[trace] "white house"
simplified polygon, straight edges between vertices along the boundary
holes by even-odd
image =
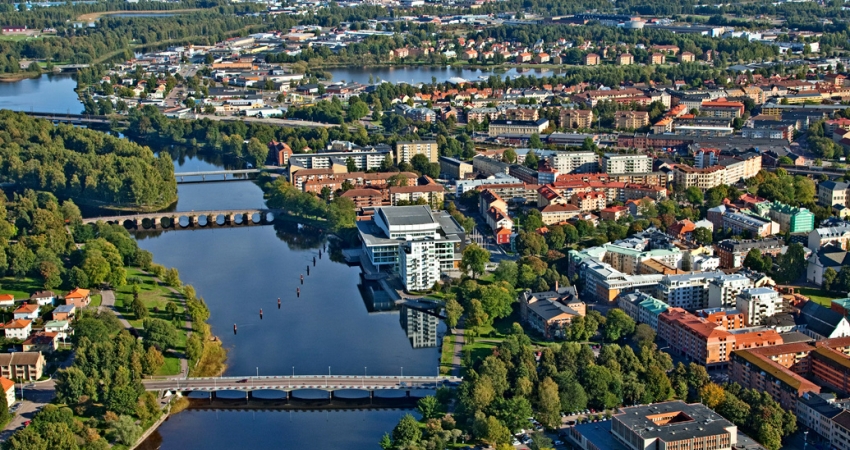
[[[61,339],[66,339],[71,332],[72,332],[70,326],[69,322],[64,320],[53,320],[45,323],[44,328],[44,332],[53,332],[57,333],[57,337]]]
[[[6,338],[24,340],[28,338],[32,330],[32,321],[24,319],[15,319],[3,325]]]
[[[35,320],[38,318],[40,311],[40,306],[32,304],[24,304],[17,308],[14,312],[14,319],[20,319]]]
[[[7,307],[14,306],[14,296],[11,294],[0,294],[0,307]]]
[[[40,306],[50,305],[54,303],[56,299],[56,294],[52,291],[37,291],[30,296],[30,300],[36,302]]]

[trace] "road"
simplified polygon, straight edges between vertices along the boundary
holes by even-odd
[[[195,114],[193,118],[196,119],[208,119],[218,121],[239,121],[265,123],[270,125],[274,125],[286,127],[328,128],[338,127],[343,125],[292,119],[268,118],[237,116],[221,116],[202,114]]]
[[[211,391],[218,390],[238,390],[242,391],[264,389],[286,390],[305,389],[433,389],[435,384],[440,385],[447,382],[456,383],[461,381],[459,377],[391,376],[356,376],[334,375],[299,376],[293,376],[230,377],[163,380],[144,380],[143,384],[147,390]]]

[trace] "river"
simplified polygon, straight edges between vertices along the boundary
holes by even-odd
[[[45,74],[38,78],[26,79],[14,82],[0,82],[0,109],[8,109],[18,111],[46,112],[68,114],[79,114],[83,112],[83,106],[74,90],[76,86],[76,82],[71,75],[64,74],[50,75]]]
[[[327,253],[313,266],[312,259],[328,240],[316,231],[292,225],[202,229],[137,235],[140,247],[153,252],[156,263],[178,268],[183,282],[194,285],[211,309],[210,325],[228,350],[227,375],[254,375],[325,374],[330,370],[332,374],[436,375],[439,356],[438,348],[413,349],[401,325],[397,312],[369,313],[358,288],[360,268],[332,261]],[[293,448],[306,443],[316,448],[375,449],[383,431],[390,431],[405,410],[308,412],[240,411],[209,411],[187,410],[163,423],[147,444],[160,443],[162,449],[209,448],[232,448],[248,444],[248,448]],[[248,181],[178,184],[179,199],[175,211],[235,208],[258,208],[265,207],[260,187]],[[209,170],[221,166],[185,155],[175,162],[176,171]],[[232,333],[233,323],[237,325],[239,334]],[[299,282],[300,274],[305,274],[304,285]],[[264,319],[259,318],[260,307],[264,310]],[[300,298],[296,296],[296,288],[302,289]],[[277,297],[283,305],[277,310]],[[334,433],[324,432],[331,425]]]

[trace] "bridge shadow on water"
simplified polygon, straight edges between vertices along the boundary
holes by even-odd
[[[336,390],[331,398],[330,393],[318,390],[301,390],[293,392],[288,399],[285,392],[269,390],[253,391],[249,397],[245,392],[233,391],[218,391],[214,397],[206,392],[192,392],[187,395],[190,410],[267,410],[290,411],[326,411],[397,409],[408,409],[416,407],[417,401],[427,395],[435,395],[433,390],[414,391],[408,396],[404,391],[382,392],[370,396],[367,391],[353,390]]]

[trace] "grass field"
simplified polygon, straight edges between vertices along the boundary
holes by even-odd
[[[166,311],[165,307],[168,302],[175,302],[178,307],[177,315],[182,318],[184,314],[184,308],[180,296],[171,292],[168,287],[157,284],[152,275],[144,273],[138,269],[132,267],[127,269],[128,284],[116,289],[116,308],[133,327],[139,330],[143,329],[143,320],[135,316],[131,306],[133,299],[133,280],[137,279],[141,282],[140,286],[141,290],[139,297],[148,309],[148,318],[156,318],[171,321],[171,317]],[[178,329],[180,335],[178,344],[175,349],[164,354],[165,358],[165,363],[157,375],[174,375],[180,373],[180,359],[176,353],[184,353],[186,349],[187,329],[181,325]]]
[[[452,364],[454,344],[454,335],[447,335],[443,337],[441,353],[440,372],[441,375],[450,375],[453,368]]]
[[[91,295],[91,301],[89,305],[90,308],[96,308],[100,306],[102,302],[102,296],[99,294],[95,294]]]
[[[30,295],[35,292],[44,289],[42,284],[36,280],[28,277],[17,279],[13,277],[2,277],[0,280],[0,293],[12,294],[16,300],[25,299],[29,299]]]
[[[846,296],[840,294],[827,292],[821,289],[800,287],[796,290],[799,294],[803,295],[820,304],[826,307],[830,307],[832,299],[847,298]]]
[[[52,35],[45,36],[45,35],[32,36],[24,34],[0,34],[0,40],[6,41],[10,41],[14,42],[30,40],[36,40],[41,39],[45,37],[52,37]]]

